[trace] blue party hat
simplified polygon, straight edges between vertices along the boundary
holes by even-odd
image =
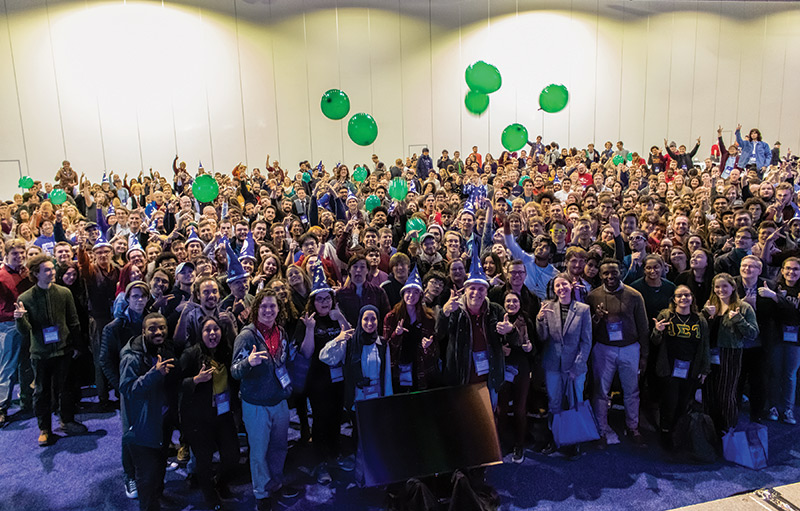
[[[220,243],[224,245],[227,256],[227,282],[230,283],[234,281],[244,279],[248,277],[248,273],[245,271],[235,253],[229,243],[227,237],[224,237]]]
[[[407,289],[412,288],[417,288],[422,292],[423,288],[420,276],[416,264],[409,275],[405,284],[401,289],[401,293]]]
[[[408,183],[408,193],[418,193],[416,189],[415,181],[411,180]]]
[[[333,290],[328,284],[324,273],[323,266],[319,261],[313,265],[312,272],[313,281],[312,282],[312,289],[309,295],[311,297],[320,292],[324,291],[328,291],[333,293]]]
[[[93,246],[93,250],[104,247],[112,248],[112,246],[106,239],[104,233],[101,233],[100,235]]]
[[[132,233],[129,235],[128,242],[128,246],[127,255],[130,256],[131,252],[136,251],[140,251],[144,254],[144,250],[139,242],[138,235]]]
[[[109,226],[106,219],[106,215],[104,215],[101,207],[98,207],[96,211],[97,221],[97,225],[100,232],[104,234],[108,232]]]
[[[463,210],[462,208],[462,213],[466,212],[474,216],[475,216],[475,212],[473,204],[473,201],[467,201],[465,204]]]
[[[110,183],[109,179],[105,171],[102,178],[102,183],[108,184],[109,183]]]
[[[225,220],[228,216],[229,210],[229,205],[227,201],[222,202],[221,211],[221,218]]]
[[[350,200],[351,199],[358,200],[356,196],[351,192],[353,191],[349,191],[348,194],[346,201],[346,202]]]
[[[554,184],[558,183],[559,185],[561,182],[561,181],[558,176],[559,175],[555,175],[553,182]]]
[[[187,240],[186,241],[186,245],[193,242],[197,242],[204,246],[204,244],[200,238],[199,238],[195,229],[191,227],[189,236]]]
[[[252,232],[253,231],[249,231],[244,241],[241,248],[239,256],[239,261],[246,258],[252,259],[254,261],[256,260],[255,253],[255,244]]]
[[[465,286],[474,283],[490,286],[481,264],[477,247],[473,247],[469,276],[465,282]]]
[[[113,215],[116,216],[115,209],[113,205],[114,204],[110,205],[109,205],[106,216],[108,217]]]
[[[319,198],[317,203],[319,208],[320,207],[328,209],[329,209],[328,205],[330,201],[330,198],[328,194],[324,194]]]

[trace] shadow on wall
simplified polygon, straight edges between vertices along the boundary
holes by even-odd
[[[259,23],[277,23],[300,14],[334,9],[380,9],[392,12],[402,10],[403,15],[424,19],[442,27],[453,28],[485,20],[488,16],[495,17],[530,11],[567,11],[588,13],[615,18],[621,15],[627,20],[674,12],[696,12],[723,15],[735,20],[745,21],[768,15],[797,10],[796,4],[788,0],[779,0],[766,2],[718,0],[674,1],[654,0],[628,0],[568,3],[561,0],[528,1],[464,0],[339,0],[233,0],[236,17]],[[223,14],[231,14],[230,2],[211,2],[192,0],[166,0],[168,4],[214,10]],[[41,3],[18,2],[7,7],[8,14],[41,8]],[[64,0],[61,4],[73,3],[85,5],[85,0]],[[462,16],[453,16],[453,9],[464,7]]]

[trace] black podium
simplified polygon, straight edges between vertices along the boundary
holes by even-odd
[[[379,486],[421,477],[451,472],[460,469],[497,464],[503,462],[488,390],[484,384],[435,389],[428,391],[390,396],[356,403],[359,445],[364,461],[366,486]]]

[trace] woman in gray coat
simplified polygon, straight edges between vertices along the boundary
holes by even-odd
[[[542,362],[546,380],[550,412],[554,414],[562,410],[562,396],[567,395],[569,405],[574,407],[574,400],[582,401],[587,369],[587,361],[591,352],[592,326],[589,306],[572,299],[572,284],[569,276],[562,273],[553,278],[553,289],[557,299],[544,301],[537,317],[537,332],[543,349]],[[574,382],[575,393],[568,387]]]

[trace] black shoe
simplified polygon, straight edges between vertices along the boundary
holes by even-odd
[[[640,446],[644,445],[644,441],[642,436],[638,429],[628,429],[625,435],[629,437],[633,444]]]
[[[281,496],[286,499],[291,499],[295,498],[299,495],[299,491],[296,487],[287,485],[281,488]]]
[[[564,449],[563,453],[566,458],[571,461],[577,461],[581,456],[580,444],[574,444],[576,445],[569,446]]]
[[[511,460],[513,463],[518,464],[523,463],[525,459],[524,448],[520,446],[519,446],[514,449]]]
[[[270,497],[261,499],[257,499],[256,503],[258,511],[272,511],[273,506],[272,505],[272,501]]]
[[[548,456],[556,451],[556,447],[554,443],[552,442],[548,442],[542,446],[541,447],[538,451],[536,452],[545,456]]]
[[[222,483],[218,482],[216,485],[216,489],[220,498],[225,499],[232,499],[234,496],[231,491],[227,483],[222,482]]]

